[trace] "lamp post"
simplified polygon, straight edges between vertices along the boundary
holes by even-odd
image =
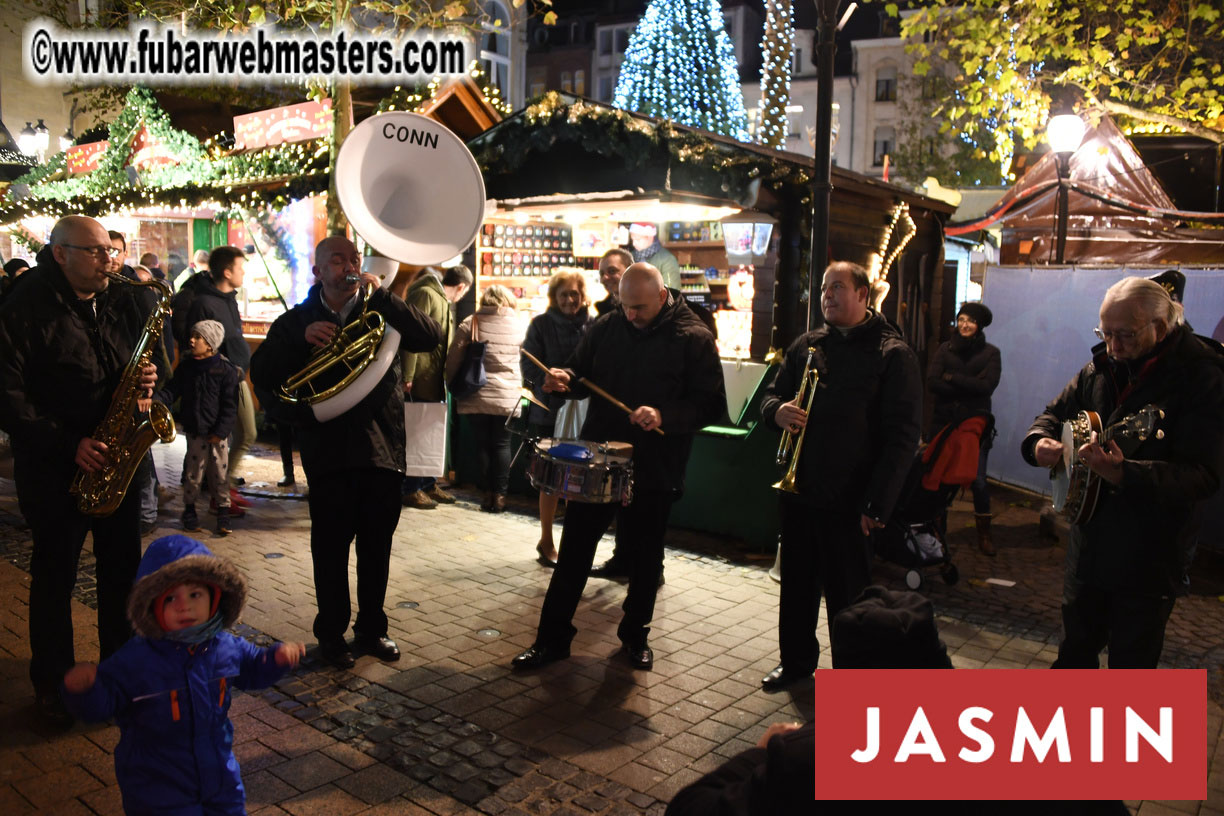
[[[1046,136],[1055,155],[1058,181],[1056,236],[1056,264],[1065,264],[1065,249],[1068,225],[1069,195],[1069,168],[1071,156],[1079,148],[1087,128],[1080,116],[1072,113],[1051,116],[1047,125]]]

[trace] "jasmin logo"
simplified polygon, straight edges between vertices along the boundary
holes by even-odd
[[[968,670],[834,670],[816,672],[816,798],[829,799],[1045,800],[1050,799],[1201,800],[1207,797],[1206,672],[1173,670],[1136,671]]]

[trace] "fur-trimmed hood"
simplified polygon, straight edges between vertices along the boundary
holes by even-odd
[[[245,604],[247,589],[245,578],[231,562],[215,555],[202,543],[184,535],[172,535],[153,540],[141,560],[136,579],[128,599],[127,614],[137,634],[148,639],[157,639],[164,635],[152,607],[153,603],[168,588],[176,584],[191,581],[216,585],[221,591],[219,609],[225,629],[233,626],[237,621]]]

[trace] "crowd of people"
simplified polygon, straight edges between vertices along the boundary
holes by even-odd
[[[33,538],[29,619],[32,679],[38,710],[53,723],[118,715],[134,741],[116,755],[123,795],[181,804],[192,786],[163,784],[187,759],[168,746],[165,767],[151,770],[133,745],[157,738],[140,717],[123,713],[139,693],[158,693],[156,677],[184,660],[180,651],[209,641],[222,668],[193,669],[192,679],[219,701],[217,754],[184,774],[213,774],[209,805],[227,813],[242,796],[225,732],[226,676],[243,689],[269,684],[302,657],[301,643],[256,650],[222,632],[240,610],[247,590],[234,567],[183,535],[158,539],[141,559],[142,505],[157,498],[154,468],[140,468],[114,512],[101,517],[81,511],[71,489],[78,474],[111,468],[124,457],[96,437],[117,391],[132,391],[142,413],[156,400],[174,404],[187,439],[181,523],[185,532],[201,529],[196,503],[206,488],[222,535],[241,512],[234,474],[255,435],[254,397],[299,450],[308,488],[316,608],[313,630],[323,662],[351,669],[359,651],[389,662],[400,658],[385,609],[393,537],[403,508],[427,509],[454,499],[430,476],[406,474],[405,459],[419,430],[405,423],[405,402],[441,402],[475,356],[482,366],[481,381],[452,400],[474,436],[483,511],[505,510],[511,460],[506,420],[530,394],[526,421],[532,436],[632,446],[633,494],[619,503],[569,502],[556,540],[557,497],[541,491],[538,560],[552,570],[533,645],[510,661],[513,671],[531,671],[569,657],[577,607],[589,576],[628,578],[619,630],[622,659],[639,671],[654,665],[650,636],[670,509],[682,493],[694,435],[726,411],[725,387],[714,334],[657,265],[656,235],[636,234],[635,251],[611,250],[599,262],[607,298],[591,304],[582,274],[561,272],[548,283],[548,310],[526,322],[511,291],[495,284],[481,291],[475,313],[457,322],[452,308],[474,284],[466,267],[416,269],[386,289],[364,272],[358,248],[345,236],[326,237],[313,251],[314,284],[305,299],[276,320],[253,356],[242,334],[235,293],[244,283],[245,254],[224,245],[194,259],[196,272],[181,282],[164,327],[151,317],[160,296],[156,257],[128,272],[125,239],[89,217],[69,216],[56,223],[34,266],[5,288],[0,315],[0,425],[11,437],[18,498]],[[1035,421],[1020,452],[1034,466],[1049,467],[1066,457],[1061,424],[1090,409],[1110,424],[1152,403],[1165,411],[1167,433],[1117,441],[1092,437],[1073,452],[1102,482],[1098,512],[1072,527],[1063,597],[1064,636],[1055,668],[1093,668],[1107,646],[1112,667],[1156,667],[1166,622],[1184,585],[1204,499],[1218,489],[1224,462],[1224,350],[1192,332],[1170,290],[1152,281],[1127,277],[1104,293],[1093,359]],[[769,692],[812,678],[819,654],[816,632],[821,598],[832,621],[862,598],[871,580],[872,536],[893,517],[921,440],[924,391],[918,358],[888,319],[871,307],[872,282],[862,266],[835,261],[820,280],[822,326],[799,337],[786,351],[759,407],[766,426],[796,437],[817,426],[796,456],[797,490],[780,494],[779,666],[760,681]],[[988,414],[1003,365],[999,349],[985,341],[992,311],[973,301],[960,307],[955,334],[932,355],[925,382],[934,399],[926,438],[968,416]],[[314,404],[283,399],[281,387],[356,318],[376,312],[398,338],[398,353],[340,415],[323,417]],[[70,600],[84,538],[91,531],[97,563],[100,666],[75,662]],[[985,476],[989,439],[982,439],[972,488],[980,549],[994,556]],[[596,545],[614,522],[617,544],[610,562],[595,568]],[[347,564],[356,549],[356,615],[352,608]],[[133,355],[152,332],[169,341]],[[833,628],[833,654],[850,647]]]

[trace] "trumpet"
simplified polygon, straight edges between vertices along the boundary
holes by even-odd
[[[798,464],[807,426],[796,435],[786,429],[783,433],[779,445],[776,460],[777,465],[788,465],[783,477],[771,487],[777,490],[789,493],[797,493],[797,474]],[[812,360],[815,348],[809,347],[806,363],[794,401],[797,406],[802,405],[803,410],[810,415],[819,378],[819,371],[813,367]]]

